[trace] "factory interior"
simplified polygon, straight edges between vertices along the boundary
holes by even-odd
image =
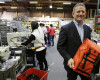
[[[86,18],[84,19],[84,23],[90,27],[92,31],[91,34],[91,39],[95,41],[97,46],[100,46],[100,0],[0,0],[0,80],[63,80],[68,80],[67,76],[67,72],[64,67],[63,63],[64,59],[63,58],[59,53],[57,49],[57,45],[59,37],[59,34],[61,30],[61,27],[69,23],[73,20],[72,12],[75,5],[75,4],[80,3],[84,3],[86,7]],[[38,23],[38,27],[40,27],[40,24],[44,24],[44,27],[48,26],[50,29],[50,25],[52,24],[55,31],[54,36],[54,44],[50,45],[49,43],[49,39],[47,39],[47,35],[46,37],[46,53],[45,57],[47,61],[48,65],[48,70],[40,70],[39,63],[36,56],[36,48],[30,44],[26,45],[15,45],[14,42],[24,43],[31,35],[32,30],[31,23],[33,21],[34,21]],[[92,80],[100,80],[100,62],[98,61],[96,68],[97,69],[93,72],[91,72],[91,76],[90,76]],[[81,80],[81,79],[78,75],[77,80]],[[46,35],[48,33],[46,30]],[[35,77],[39,77],[37,79]],[[31,74],[34,74],[34,77],[33,75]],[[32,78],[29,77],[31,76]]]

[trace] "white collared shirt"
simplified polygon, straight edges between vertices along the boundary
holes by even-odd
[[[83,42],[84,36],[84,28],[83,27],[84,23],[83,22],[81,26],[77,21],[73,20],[74,23],[77,29],[82,42]]]

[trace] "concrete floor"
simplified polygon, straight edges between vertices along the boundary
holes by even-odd
[[[67,80],[67,73],[64,68],[63,65],[63,59],[59,53],[58,52],[56,46],[57,41],[55,41],[55,46],[51,47],[53,46],[47,48],[47,53],[46,57],[48,62],[50,71],[48,73],[48,80]],[[79,76],[77,79],[77,80],[81,80]]]

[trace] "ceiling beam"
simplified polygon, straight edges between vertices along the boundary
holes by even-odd
[[[83,0],[83,3],[87,3],[91,1],[89,0]]]
[[[17,0],[13,0],[11,1],[17,2]]]

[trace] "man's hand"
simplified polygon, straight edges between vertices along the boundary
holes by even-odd
[[[70,68],[74,67],[74,61],[71,57],[68,61],[68,64],[67,64]]]

